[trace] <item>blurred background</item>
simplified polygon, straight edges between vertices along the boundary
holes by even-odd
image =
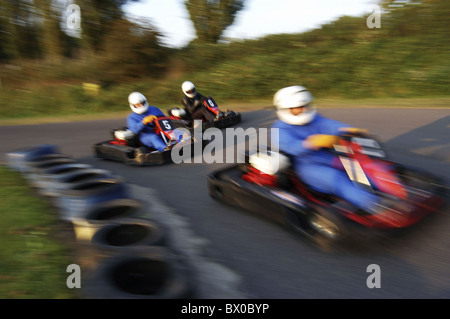
[[[185,45],[172,45],[167,37],[150,18],[134,16],[124,10],[134,3],[145,2],[133,0],[79,0],[75,1],[53,0],[0,0],[0,119],[75,114],[88,114],[127,110],[126,98],[131,91],[137,90],[145,94],[151,103],[163,109],[180,105],[181,93],[180,85],[185,79],[194,82],[201,93],[215,97],[219,104],[235,102],[242,103],[260,102],[269,107],[273,94],[281,87],[296,84],[307,86],[318,98],[331,99],[404,98],[418,97],[423,98],[447,97],[450,80],[449,28],[450,4],[448,0],[408,0],[370,1],[377,10],[360,16],[341,16],[332,21],[299,33],[270,34],[257,38],[230,38],[227,33],[249,4],[250,0],[207,1],[203,0],[179,0],[184,15],[195,32]],[[295,2],[279,0],[276,5],[285,7]],[[315,0],[318,7],[325,4]],[[309,7],[304,5],[291,11]],[[273,25],[274,33],[279,28]]]
[[[332,1],[341,5],[370,4],[365,13],[339,15],[318,25],[308,18],[338,9],[325,0],[178,0],[177,10],[162,12],[156,21],[142,12],[130,10],[141,3],[166,3],[170,0],[0,0],[0,123],[4,120],[55,116],[88,114],[100,119],[108,112],[129,112],[127,97],[131,91],[140,91],[146,95],[150,103],[163,109],[181,105],[181,82],[191,80],[202,94],[213,96],[220,106],[229,103],[259,107],[270,106],[275,92],[283,86],[302,85],[308,87],[319,101],[344,101],[344,105],[362,106],[371,103],[376,106],[395,99],[397,105],[413,107],[441,106],[449,107],[450,63],[450,0],[350,0]],[[54,221],[50,215],[41,213],[51,211],[49,204],[34,197],[24,179],[0,166],[0,213],[0,239],[3,245],[0,251],[0,298],[74,298],[65,285],[68,274],[64,271],[71,260],[63,246],[54,243]],[[425,268],[438,287],[448,288],[447,264],[448,254],[444,254],[447,235],[441,241],[432,236],[418,242],[424,253],[417,258],[415,252],[408,258],[381,259],[393,270],[390,282],[399,285],[400,296],[410,289],[406,281],[419,291],[425,285],[408,262],[419,268]],[[408,125],[401,121],[396,128],[397,118],[392,115],[380,130],[385,129],[385,138],[396,137],[390,145],[403,144],[413,159],[418,148],[443,158],[446,145],[440,135],[448,125],[448,118],[429,113],[422,120],[420,112]],[[313,276],[306,283],[297,277],[300,293],[305,286],[310,297],[309,285],[325,284],[326,290],[337,272],[344,271],[343,280],[349,279],[355,286],[358,281],[353,273],[367,260],[357,258],[356,264],[349,268],[346,259],[340,259],[337,270],[331,266],[325,281]],[[262,7],[269,2],[271,11],[263,11],[256,19],[266,24],[269,34],[250,36],[250,29],[241,27],[243,20],[249,19],[245,13]],[[252,255],[242,254],[244,260],[264,278],[263,286],[267,288],[266,275],[256,263],[275,269],[255,248]],[[298,246],[283,239],[283,233],[271,248],[278,251],[278,244],[282,243],[288,267],[297,268],[290,255]],[[181,42],[161,28],[160,20],[166,20],[185,36]],[[335,264],[336,257],[321,257],[307,266],[314,270]],[[286,280],[287,292],[274,290],[273,295],[291,292],[294,286],[290,275]],[[297,23],[299,31],[284,31],[280,26]],[[180,178],[179,170],[161,172],[165,177]],[[62,130],[56,125],[47,132],[57,139]],[[238,230],[234,230],[232,241],[242,241]],[[363,114],[363,120],[369,124],[377,120]],[[446,222],[436,233],[440,236],[446,232]],[[429,296],[416,291],[412,291],[412,297]],[[437,167],[446,172],[446,164],[438,163]],[[333,287],[338,292],[348,287],[347,281],[345,287]],[[175,15],[185,20],[179,26]],[[193,215],[205,216],[207,209]],[[438,243],[431,249],[429,243],[434,241]],[[389,289],[382,297],[391,297]],[[286,20],[280,23],[275,17],[281,17]],[[286,9],[295,14],[285,16]],[[411,133],[405,130],[417,126]],[[65,242],[72,238],[57,238]],[[272,241],[270,236],[261,238]]]

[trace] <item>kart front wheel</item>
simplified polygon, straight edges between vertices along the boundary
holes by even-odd
[[[313,212],[308,218],[309,224],[314,231],[328,239],[335,240],[341,237],[342,233],[341,227],[331,218],[321,213]]]
[[[316,208],[307,213],[307,221],[308,227],[311,231],[311,235],[315,243],[324,248],[330,248],[341,244],[349,238],[347,228],[342,218],[334,211],[330,211],[320,208]]]

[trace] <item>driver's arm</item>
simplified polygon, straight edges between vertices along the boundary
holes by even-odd
[[[127,126],[133,133],[138,134],[143,130],[145,126],[140,118],[140,117],[135,116],[134,117],[132,113],[127,119]]]

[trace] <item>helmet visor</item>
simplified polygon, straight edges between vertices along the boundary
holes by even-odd
[[[145,102],[143,102],[139,103],[133,104],[133,107],[138,108],[140,108],[145,106]]]

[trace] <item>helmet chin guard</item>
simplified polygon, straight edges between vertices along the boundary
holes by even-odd
[[[278,109],[276,113],[277,113],[278,118],[282,121],[292,125],[304,125],[310,123],[314,118],[316,114],[316,109],[315,105],[310,105],[306,107],[305,106],[305,111],[302,113],[298,115],[293,115],[290,111],[290,109]]]
[[[274,96],[274,104],[277,110],[277,115],[281,121],[294,125],[305,125],[312,121],[316,113],[316,107],[312,103],[314,99],[311,93],[303,86],[291,86],[280,89]],[[295,115],[291,113],[290,109],[301,107],[305,109],[302,113]]]
[[[149,106],[147,102],[146,101],[142,107],[137,108],[130,104],[130,107],[133,112],[138,114],[142,114],[146,112],[147,111]]]

